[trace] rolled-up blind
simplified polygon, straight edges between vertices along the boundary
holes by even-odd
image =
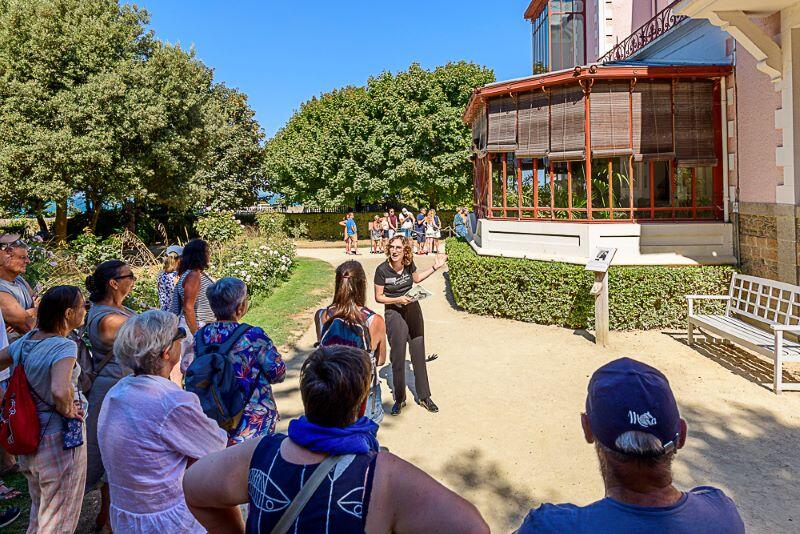
[[[486,109],[481,107],[481,110],[473,120],[472,127],[473,145],[474,149],[480,152],[485,150],[487,145],[487,122]]]
[[[705,166],[717,166],[717,158],[714,139],[713,94],[713,82],[708,80],[677,81],[675,88],[675,127],[676,159],[678,166],[686,167]]]
[[[538,158],[545,157],[549,150],[550,140],[549,121],[550,117],[549,100],[549,95],[543,92],[539,92],[521,94],[518,98],[518,147],[516,153],[518,157],[529,157]]]
[[[582,159],[585,154],[585,105],[583,91],[579,85],[556,88],[551,93],[550,146],[549,157],[554,160],[575,159]]]
[[[516,114],[516,105],[511,96],[504,96],[495,98],[489,100],[488,129],[488,151],[504,151],[515,150],[517,147]]]
[[[635,159],[640,160],[663,158],[671,158],[675,156],[675,150],[673,142],[672,97],[672,86],[670,81],[637,81],[632,95],[633,127],[633,147]]]
[[[591,147],[593,155],[600,157],[627,155],[632,153],[630,133],[630,84],[626,82],[614,82],[610,83],[595,83],[590,94],[590,113]]]

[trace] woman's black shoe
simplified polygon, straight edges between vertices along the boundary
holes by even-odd
[[[419,403],[420,405],[430,412],[435,413],[439,411],[438,407],[433,401],[431,397],[420,400]]]
[[[392,416],[396,416],[400,414],[402,409],[406,404],[406,403],[407,402],[404,401],[400,402],[395,402],[390,412]]]

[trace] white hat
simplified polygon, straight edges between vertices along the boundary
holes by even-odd
[[[179,256],[181,256],[183,251],[183,247],[178,245],[172,245],[168,247],[167,246],[166,253],[167,255],[171,254],[175,254]]]

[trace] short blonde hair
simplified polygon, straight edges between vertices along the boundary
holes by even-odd
[[[170,346],[178,327],[178,317],[171,313],[159,310],[151,310],[129,318],[121,327],[114,342],[113,347],[114,352],[122,364],[130,368],[138,375],[142,374],[153,375],[157,374],[161,365],[161,354]]]
[[[173,252],[165,255],[163,263],[163,271],[168,273],[175,272],[177,269],[179,264],[180,258],[177,254]]]

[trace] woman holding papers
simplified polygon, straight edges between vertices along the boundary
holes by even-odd
[[[438,412],[438,408],[431,398],[426,366],[424,339],[424,322],[418,298],[424,295],[424,291],[413,293],[416,297],[408,295],[414,283],[419,283],[446,266],[447,255],[437,255],[433,267],[419,271],[413,261],[413,251],[411,239],[396,235],[388,241],[386,252],[388,260],[377,267],[374,280],[376,302],[385,304],[385,319],[390,349],[390,358],[392,365],[394,404],[391,410],[391,415],[399,415],[406,403],[405,372],[406,344],[408,345],[415,377],[415,386],[420,405],[432,412]]]

